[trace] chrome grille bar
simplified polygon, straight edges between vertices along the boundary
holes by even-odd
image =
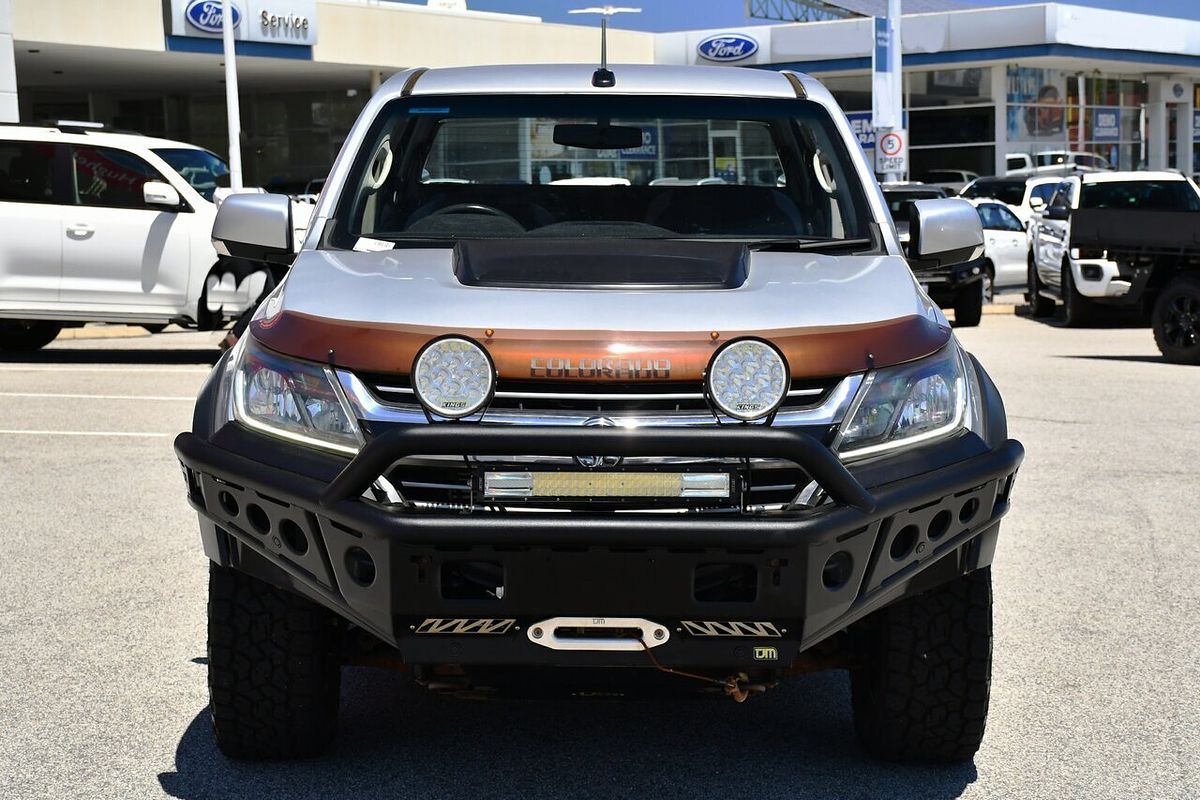
[[[356,415],[363,420],[386,423],[426,423],[427,417],[418,403],[393,403],[380,401],[362,380],[349,371],[336,370],[336,375]],[[775,416],[775,426],[832,425],[842,421],[863,379],[863,374],[853,374],[844,378],[816,405],[799,408],[785,408]],[[488,424],[537,426],[556,425],[582,425],[597,414],[593,411],[543,409],[531,410],[507,409],[491,409],[484,414],[481,421]],[[614,411],[608,415],[619,427],[630,428],[670,426],[711,426],[717,423],[710,411]],[[731,418],[721,418],[722,424],[741,424]],[[819,394],[821,390],[797,390]],[[598,395],[585,395],[585,399],[595,399]],[[550,396],[533,393],[534,398]],[[617,395],[622,399],[629,399],[630,395]]]

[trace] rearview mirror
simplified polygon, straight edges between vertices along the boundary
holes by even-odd
[[[554,126],[553,139],[555,144],[592,150],[629,149],[637,148],[643,146],[643,136],[640,128],[592,124],[558,124]]]
[[[218,210],[212,232],[212,241],[216,250],[223,255],[262,262],[288,263],[293,253],[293,233],[291,203],[287,195],[273,194],[232,194],[224,199]]]
[[[954,198],[915,200],[910,204],[910,222],[909,226],[910,242],[907,250],[910,261],[929,267],[949,266],[969,262],[982,256],[984,240],[982,225],[975,207],[965,200]]]
[[[181,198],[177,190],[165,182],[153,181],[147,181],[143,186],[143,197],[145,204],[150,205],[177,208],[181,205]]]

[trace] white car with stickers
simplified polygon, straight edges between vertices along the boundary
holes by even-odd
[[[271,277],[261,266],[218,256],[209,239],[218,206],[212,201],[220,179],[229,172],[223,161],[211,152],[186,143],[104,130],[90,123],[61,123],[56,127],[13,126],[0,129],[0,350],[35,350],[51,342],[64,326],[93,322],[115,322],[157,326],[173,323],[213,330],[252,307]]]

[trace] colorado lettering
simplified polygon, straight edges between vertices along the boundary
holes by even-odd
[[[671,361],[667,359],[563,358],[535,358],[531,358],[530,371],[532,377],[639,379],[669,379],[671,371]]]

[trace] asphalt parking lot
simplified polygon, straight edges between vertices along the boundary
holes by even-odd
[[[215,356],[217,334],[167,333],[153,337],[61,340],[29,360],[0,360],[0,714],[0,798],[134,797],[223,798],[751,797],[756,798],[1200,798],[1200,459],[1200,369],[1163,364],[1145,327],[1071,330],[1013,315],[991,315],[959,335],[987,366],[1007,399],[1011,432],[1028,450],[995,564],[996,632],[992,711],[983,748],[973,764],[946,769],[899,767],[866,761],[854,743],[847,680],[840,674],[805,677],[743,705],[712,697],[466,700],[428,695],[394,674],[352,668],[344,673],[340,739],[333,754],[314,762],[263,765],[230,763],[216,752],[208,730],[204,663],[206,568],[170,439],[189,424],[192,399]]]

